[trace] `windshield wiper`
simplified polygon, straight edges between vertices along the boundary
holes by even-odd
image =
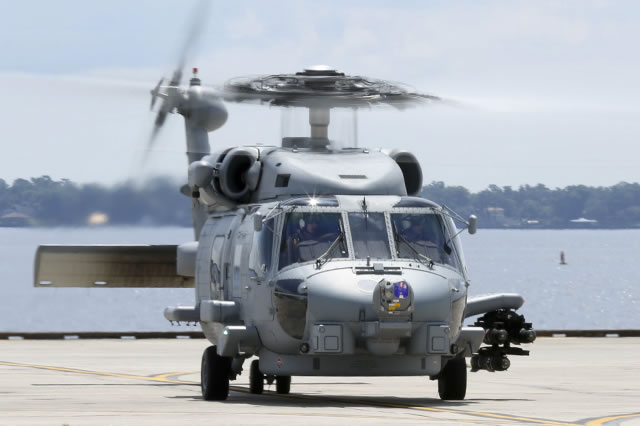
[[[329,256],[333,251],[339,244],[342,246],[345,244],[345,234],[342,222],[340,220],[338,224],[339,226],[339,234],[326,251],[320,256],[316,260],[316,265],[317,269],[319,269],[330,260],[333,258]],[[346,246],[345,249],[346,252]]]
[[[330,255],[334,250],[337,246],[344,244],[344,232],[340,231],[339,235],[336,238],[325,252],[316,259],[316,266],[318,270],[325,264],[333,258]]]
[[[399,241],[403,242],[411,251],[414,255],[415,259],[426,266],[430,269],[433,269],[434,265],[434,261],[427,256],[422,254],[416,249],[413,246],[405,237],[398,232],[395,222],[393,225],[394,239],[396,243],[396,248]]]

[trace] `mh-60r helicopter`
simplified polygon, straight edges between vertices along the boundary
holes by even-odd
[[[498,294],[468,299],[469,279],[459,235],[461,231],[476,232],[476,217],[465,220],[446,207],[417,196],[422,188],[422,170],[414,155],[406,151],[341,147],[328,137],[332,111],[382,105],[402,107],[441,100],[386,81],[346,75],[328,66],[315,66],[298,73],[233,79],[218,91],[202,86],[195,70],[188,87],[180,87],[181,66],[167,85],[161,81],[152,91],[152,103],[162,100],[155,123],[158,130],[172,111],[185,117],[189,183],[181,191],[192,199],[195,240],[178,246],[41,246],[36,255],[35,286],[56,287],[195,287],[195,305],[168,307],[163,314],[169,321],[198,322],[211,345],[202,356],[201,389],[205,400],[227,399],[230,381],[242,372],[244,361],[255,356],[250,365],[250,391],[262,394],[265,382],[275,384],[277,393],[289,393],[292,376],[382,376],[423,375],[437,381],[441,399],[459,400],[465,398],[467,377],[465,357],[471,357],[472,370],[505,371],[511,366],[507,355],[528,355],[528,351],[512,346],[535,341],[535,331],[516,311],[524,302],[518,294]],[[210,154],[208,133],[222,126],[228,117],[223,101],[248,102],[308,110],[309,134],[284,137],[279,146],[245,145]],[[465,318],[483,314],[473,326],[462,326]]]

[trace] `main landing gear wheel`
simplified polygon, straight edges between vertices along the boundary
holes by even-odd
[[[292,376],[276,376],[276,392],[279,394],[290,394],[291,377]]]
[[[250,392],[254,394],[262,394],[264,389],[264,374],[260,371],[259,366],[259,360],[253,360],[251,364],[250,371]]]
[[[216,346],[210,346],[203,353],[201,368],[201,388],[203,399],[210,401],[213,400],[226,400],[229,392],[229,377],[231,370],[231,358],[219,356],[217,353]]]
[[[463,400],[466,394],[467,380],[467,373],[466,362],[464,356],[459,358],[454,358],[448,361],[438,377],[438,389],[439,395],[442,400]]]

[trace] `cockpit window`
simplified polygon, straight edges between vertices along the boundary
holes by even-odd
[[[291,264],[316,260],[321,257],[342,258],[349,257],[344,236],[341,215],[337,213],[293,212],[287,214],[284,225],[280,247],[279,269]]]
[[[259,265],[261,269],[265,272],[269,270],[271,266],[272,256],[272,249],[274,230],[274,219],[268,219],[263,225],[263,229],[258,233],[259,249]]]
[[[385,218],[383,213],[349,213],[349,223],[353,242],[354,254],[356,259],[365,259],[370,256],[373,259],[390,259],[390,250]]]
[[[445,264],[457,268],[457,260],[453,251],[451,242],[447,240],[445,227],[441,217],[435,214],[392,214],[391,218],[397,254],[398,258],[415,258],[431,260],[435,263]]]

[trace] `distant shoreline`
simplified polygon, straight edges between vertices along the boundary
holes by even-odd
[[[192,222],[191,206],[192,200],[188,193],[179,190],[181,185],[170,178],[158,177],[135,186],[129,183],[107,186],[96,184],[80,185],[65,179],[59,181],[44,176],[30,179],[16,179],[11,185],[0,178],[0,226],[84,226],[88,225],[165,226],[190,226]],[[516,187],[491,185],[480,192],[471,192],[463,186],[447,186],[444,182],[434,181],[423,186],[419,196],[448,207],[464,218],[476,214],[480,229],[640,229],[640,183],[621,182],[609,187],[592,187],[576,185],[552,189],[541,184]]]

